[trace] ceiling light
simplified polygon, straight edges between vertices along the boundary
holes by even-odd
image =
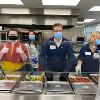
[[[87,23],[91,22],[97,19],[85,19],[84,22]]]
[[[42,0],[43,5],[60,5],[71,6],[75,6],[81,1],[79,0],[58,0],[60,1],[56,0]]]
[[[91,11],[100,11],[100,6],[95,6],[90,9],[88,10]]]
[[[20,0],[8,0],[10,1],[6,0],[0,0],[0,4],[14,4],[19,5],[23,5],[23,2]]]

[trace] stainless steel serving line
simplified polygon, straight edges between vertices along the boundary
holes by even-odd
[[[32,75],[28,73],[24,74],[21,74],[17,73],[16,75],[11,73],[11,75],[6,73],[6,79],[5,77],[1,77],[0,80],[0,100],[2,99],[3,100],[95,100],[96,88],[97,88],[93,82],[86,77],[81,76],[81,78],[79,78],[75,76],[67,77],[65,82],[57,80],[51,81],[47,81],[45,76],[43,75],[45,74],[36,73],[32,74]],[[16,85],[12,86],[12,83]],[[7,91],[9,90],[10,92]]]

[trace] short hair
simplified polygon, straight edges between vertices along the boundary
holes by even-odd
[[[10,29],[9,29],[7,33],[9,34],[10,31],[17,31],[15,32],[19,33],[18,29],[12,28]]]
[[[9,35],[10,30],[11,31],[16,31],[18,36],[19,36],[18,32],[19,33],[18,29],[12,28],[8,30],[7,33],[7,39]]]
[[[60,23],[56,23],[51,27],[53,28],[59,26],[61,26],[63,29],[63,25]]]

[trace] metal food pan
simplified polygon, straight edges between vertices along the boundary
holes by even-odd
[[[54,81],[51,81],[47,82],[47,92],[56,93],[73,93],[73,91],[71,87],[68,82],[64,82]]]
[[[72,85],[75,92],[75,94],[96,94],[97,88],[93,83],[73,83]]]
[[[80,76],[81,77],[77,76],[70,76],[69,79],[72,84],[75,83],[93,83],[88,77],[84,77]]]
[[[14,91],[14,92],[19,93],[42,93],[43,89],[43,83],[42,82],[38,82],[34,81],[36,82],[30,81],[20,81],[22,82],[18,85],[19,86],[15,88]]]
[[[4,92],[9,91],[10,92],[12,88],[13,88],[16,83],[16,81],[10,80],[0,80],[0,92],[2,92],[6,91]]]

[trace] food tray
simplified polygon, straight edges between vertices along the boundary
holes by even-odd
[[[18,85],[19,86],[15,88],[14,91],[14,92],[19,93],[42,93],[43,87],[43,83],[42,82],[38,82],[26,81],[20,81],[22,82]]]
[[[75,94],[96,94],[97,88],[93,83],[85,83],[87,84],[83,83],[76,83],[78,84],[74,83],[73,82],[73,86],[72,84]]]
[[[73,93],[73,91],[71,87],[68,83],[69,82],[65,82],[53,81],[48,81],[47,84],[47,92],[51,92],[55,93],[53,92],[58,93]]]
[[[92,82],[88,77],[84,77],[74,76],[70,76],[69,80],[70,80],[71,83],[92,83]]]

